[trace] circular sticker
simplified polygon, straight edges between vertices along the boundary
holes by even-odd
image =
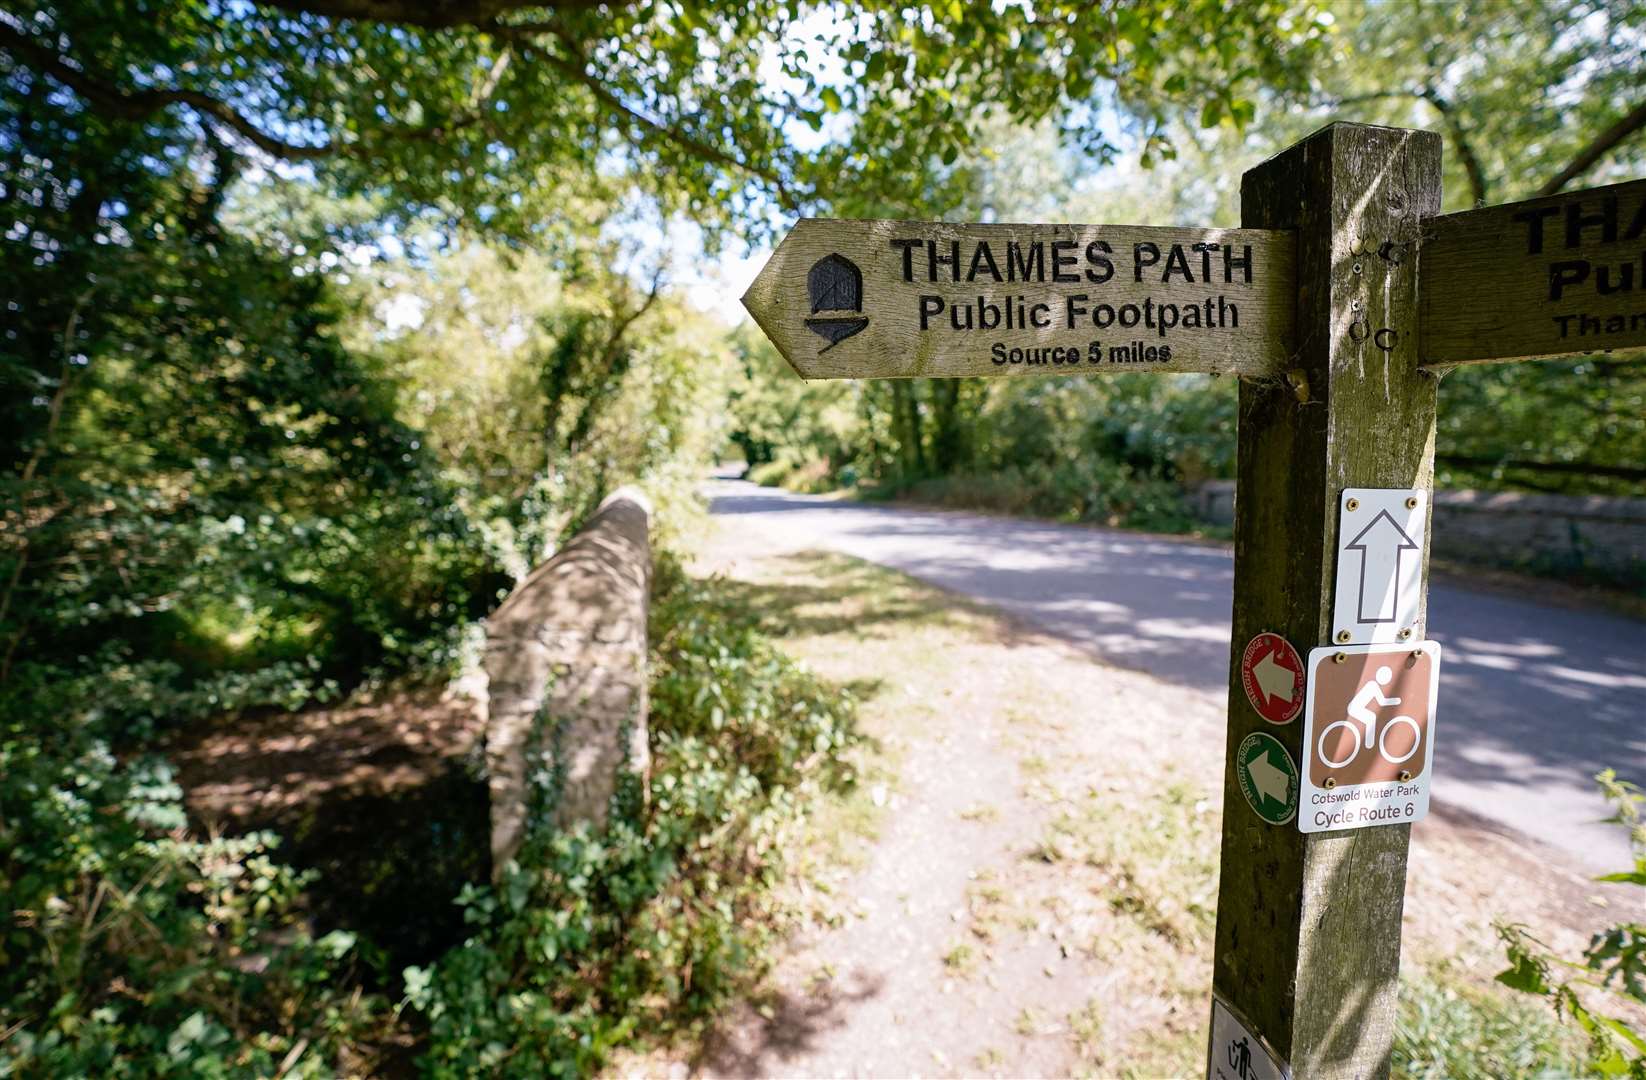
[[[1241,791],[1250,806],[1262,819],[1271,824],[1280,825],[1291,821],[1296,814],[1299,789],[1299,773],[1291,756],[1279,740],[1265,732],[1260,731],[1249,734],[1240,744],[1236,757],[1236,772]]]
[[[1287,724],[1295,718],[1303,705],[1305,684],[1304,664],[1298,652],[1286,639],[1274,633],[1264,632],[1253,637],[1243,652],[1241,660],[1241,681],[1246,694],[1254,709],[1267,721],[1274,724]]]

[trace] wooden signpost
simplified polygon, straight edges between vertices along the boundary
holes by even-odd
[[[1287,232],[1092,225],[956,225],[937,223],[806,219],[786,237],[742,301],[777,348],[804,378],[938,377],[1143,370],[1268,375],[1281,367],[1293,343],[1293,237]]]
[[[1448,364],[1586,353],[1646,346],[1646,179],[1627,183],[1437,217],[1427,224],[1423,253],[1425,286],[1421,299],[1422,356],[1426,364]]]
[[[1396,991],[1410,819],[1335,827],[1331,769],[1303,783],[1297,656],[1322,648],[1403,650],[1412,665],[1439,655],[1425,640],[1428,513],[1432,483],[1438,370],[1456,364],[1646,346],[1646,180],[1441,217],[1440,137],[1429,132],[1334,123],[1245,174],[1240,229],[1167,229],[1109,225],[993,225],[801,220],[742,299],[777,348],[804,378],[880,378],[1131,372],[1229,372],[1240,376],[1233,631],[1208,1076],[1385,1077],[1389,1073]],[[1378,714],[1396,678],[1376,664],[1348,700],[1395,774],[1355,766],[1336,719],[1300,709],[1329,741],[1325,756],[1371,798],[1386,795],[1378,785],[1425,783],[1412,741],[1433,730],[1433,693],[1421,718]],[[1340,537],[1364,504],[1385,503],[1406,542],[1367,531]]]

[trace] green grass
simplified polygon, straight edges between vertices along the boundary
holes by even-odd
[[[960,943],[951,947],[942,957],[944,966],[953,973],[963,976],[969,976],[975,968],[979,958],[977,952],[970,944]]]
[[[1586,1075],[1582,1068],[1584,1043],[1580,1034],[1560,1026],[1552,1011],[1540,1002],[1518,998],[1508,991],[1476,989],[1442,969],[1402,976],[1391,1077],[1401,1080],[1528,1080]]]
[[[1049,863],[1075,857],[1104,872],[1108,879],[1105,892],[1113,909],[1134,917],[1142,926],[1184,947],[1209,939],[1215,920],[1215,900],[1219,836],[1216,821],[1195,789],[1175,782],[1140,808],[1109,794],[1090,793],[1086,802],[1054,819],[1034,854]]]

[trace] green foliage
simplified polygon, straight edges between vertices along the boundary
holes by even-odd
[[[97,678],[52,683],[39,704],[52,719],[49,735],[31,726],[36,717],[8,692],[0,703],[0,909],[9,917],[0,931],[0,1067],[0,1075],[270,1075],[284,1067],[292,1075],[323,1077],[371,1066],[353,1049],[380,1030],[387,1017],[382,1001],[348,989],[356,946],[352,935],[337,931],[315,938],[306,925],[299,898],[309,879],[274,861],[277,838],[267,834],[200,840],[186,836],[180,792],[163,762],[150,756],[119,758],[111,751],[110,732],[127,732],[146,714],[188,705],[153,695],[154,682],[133,671],[130,684]]]
[[[359,313],[348,326],[347,342],[361,352],[377,355],[404,380],[400,415],[419,431],[439,461],[454,504],[483,537],[486,554],[517,580],[538,563],[615,487],[632,481],[646,487],[658,510],[658,526],[666,542],[696,511],[695,485],[721,435],[714,424],[729,367],[721,327],[661,291],[641,292],[623,274],[589,267],[573,274],[542,252],[506,249],[462,233],[429,256],[376,262],[346,287]],[[411,243],[435,249],[439,237],[420,233]]]
[[[471,889],[462,898],[474,936],[433,965],[406,972],[407,1000],[431,1025],[426,1067],[435,1075],[581,1076],[591,1074],[622,1043],[706,1016],[761,963],[760,949],[778,918],[771,889],[784,878],[786,844],[818,793],[854,779],[844,756],[854,742],[851,701],[784,657],[714,583],[693,581],[663,562],[651,611],[651,802],[619,798],[607,832],[555,831],[539,806],[527,839],[495,888]]]
[[[817,493],[830,491],[850,483],[845,477],[854,472],[851,465],[841,469],[842,477],[837,483],[827,462],[817,459],[797,461],[786,451],[780,458],[752,467],[745,477],[752,482],[763,486],[775,486],[803,493]]]
[[[76,669],[105,641],[125,641],[134,660],[165,658],[186,675],[282,660],[318,660],[327,674],[423,660],[442,630],[484,611],[498,583],[416,431],[399,420],[397,386],[369,357],[344,350],[335,334],[339,313],[327,285],[277,248],[223,230],[193,202],[223,198],[217,188],[199,191],[187,162],[146,182],[147,203],[133,200],[130,185],[99,188],[111,166],[98,155],[144,156],[143,142],[84,144],[67,124],[79,120],[34,88],[11,86],[11,139],[33,150],[0,163],[6,190],[80,192],[77,197],[18,204],[17,231],[30,241],[0,246],[13,309],[0,357],[9,423],[0,426],[0,446],[17,465],[0,474],[0,681],[21,657]],[[226,183],[233,156],[222,152],[212,162]],[[47,142],[42,113],[66,126]]]
[[[1052,464],[1036,462],[1025,468],[1008,467],[994,473],[962,474],[912,481],[895,489],[915,501],[963,509],[967,508],[1069,521],[1087,522],[1164,532],[1188,532],[1199,528],[1177,484],[1137,474],[1131,467],[1096,458]]]
[[[1546,1013],[1534,1007],[1481,990],[1446,975],[1444,970],[1402,978],[1391,1061],[1391,1076],[1404,1080],[1551,1080],[1579,1075],[1582,1067],[1581,1046]]]
[[[415,2],[288,2],[276,7],[188,2],[153,10],[139,4],[27,0],[0,36],[13,65],[52,75],[106,123],[149,127],[159,155],[175,154],[208,129],[304,164],[336,190],[387,196],[389,202],[538,241],[574,235],[579,201],[606,201],[636,189],[661,208],[717,228],[733,221],[766,229],[768,207],[868,209],[946,205],[965,185],[962,158],[986,150],[973,120],[994,110],[1020,123],[1052,123],[1071,146],[1100,157],[1113,153],[1114,127],[1103,121],[1116,102],[1168,152],[1165,116],[1184,110],[1204,125],[1248,123],[1263,86],[1299,86],[1324,46],[1329,18],[1295,0],[1148,0],[1099,11],[1075,2],[998,6],[870,1],[843,12],[773,0],[735,5],[453,3],[432,10]]]
[[[1323,112],[1339,118],[1433,128],[1447,139],[1445,163],[1449,208],[1529,198],[1635,104],[1639,72],[1638,36],[1646,29],[1646,11],[1631,0],[1535,0],[1507,6],[1487,0],[1465,0],[1446,5],[1363,5],[1337,46],[1321,53],[1322,64],[1312,73],[1311,111],[1286,125],[1314,126]],[[1630,164],[1642,159],[1639,139],[1622,146],[1575,187],[1631,177]]]
[[[1197,527],[1183,492],[1206,479],[1233,475],[1234,386],[1205,376],[1116,376],[1102,379],[1050,378],[1010,380],[908,381],[891,386],[866,384],[843,393],[835,386],[808,385],[748,347],[749,386],[732,400],[732,418],[752,464],[750,479],[800,490],[826,490],[843,485],[848,476],[883,495],[899,491],[938,504],[1180,532]]]
[[[1588,1040],[1587,1066],[1595,1075],[1646,1078],[1646,1034],[1621,1017],[1606,1015],[1595,1002],[1608,995],[1646,1007],[1646,923],[1630,920],[1595,933],[1580,962],[1554,956],[1525,926],[1499,924],[1496,931],[1504,943],[1510,967],[1496,977],[1509,988],[1546,999],[1559,1016],[1570,1021]],[[1609,768],[1595,778],[1616,811],[1610,820],[1628,829],[1635,863],[1632,869],[1601,876],[1595,880],[1637,886],[1646,891],[1646,824],[1641,821],[1640,804],[1646,800],[1635,785],[1619,780]],[[1641,911],[1640,903],[1630,910]]]
[[[1561,492],[1628,495],[1641,493],[1646,474],[1639,466],[1646,461],[1646,361],[1593,357],[1576,360],[1471,366],[1449,374],[1441,384],[1437,437],[1437,480],[1450,487],[1513,488]]]
[[[440,240],[381,270],[395,284],[348,280],[373,263],[356,241],[374,207],[333,205],[306,183],[254,177],[237,144],[174,109],[134,116],[105,99],[81,97],[9,52],[0,62],[0,198],[8,214],[0,256],[7,315],[0,341],[0,709],[0,1073],[67,1075],[335,1075],[375,1070],[364,1051],[391,1022],[380,1001],[361,993],[357,960],[378,956],[376,943],[310,930],[309,878],[279,864],[272,835],[207,840],[188,834],[180,795],[154,753],[169,730],[253,708],[290,709],[335,696],[382,671],[438,675],[450,667],[468,628],[612,486],[638,479],[684,493],[706,454],[714,366],[695,350],[702,329],[661,297],[667,332],[631,318],[637,301],[620,276],[585,272],[575,285],[542,296],[544,258],[521,254],[521,267],[465,236],[449,258],[428,258]],[[0,39],[57,25],[92,45],[121,77],[149,80],[189,68],[188,50],[212,34],[205,9],[113,7],[7,13]],[[370,318],[397,290],[447,300],[451,335],[397,340]],[[495,416],[436,373],[472,374],[491,363],[528,413]],[[293,24],[229,48],[216,76],[231,79],[257,50],[308,37]],[[517,350],[486,336],[483,314],[528,330]],[[529,464],[522,474],[491,472],[514,459]],[[468,318],[460,295],[487,303]]]

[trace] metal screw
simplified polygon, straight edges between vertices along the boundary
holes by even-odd
[[[1337,782],[1334,777],[1327,777],[1324,782],[1323,786],[1329,790],[1335,788]]]
[[[1400,640],[1406,640],[1410,638],[1412,631],[1410,628],[1403,628],[1399,632],[1398,636]]]
[[[1419,503],[1418,497],[1413,496],[1406,499],[1405,504],[1408,509],[1416,509]]]
[[[1345,505],[1346,510],[1352,512],[1358,509],[1360,504],[1358,498],[1351,497],[1346,500]]]
[[[1412,777],[1412,773],[1408,770],[1402,770],[1398,775],[1398,779],[1402,782],[1409,782]]]
[[[1411,652],[1410,657],[1414,662],[1418,659],[1422,657],[1423,653],[1421,649],[1416,649]]]
[[[1360,311],[1362,307],[1362,302],[1357,298],[1351,300],[1351,310],[1356,311]]]
[[[1343,629],[1338,632],[1336,636],[1337,642],[1341,644],[1350,642],[1351,636],[1350,631]]]
[[[1358,275],[1363,273],[1363,265],[1358,261],[1352,264],[1352,272]]]
[[[1333,656],[1334,663],[1341,664],[1346,662],[1347,658],[1347,653],[1339,652]]]

